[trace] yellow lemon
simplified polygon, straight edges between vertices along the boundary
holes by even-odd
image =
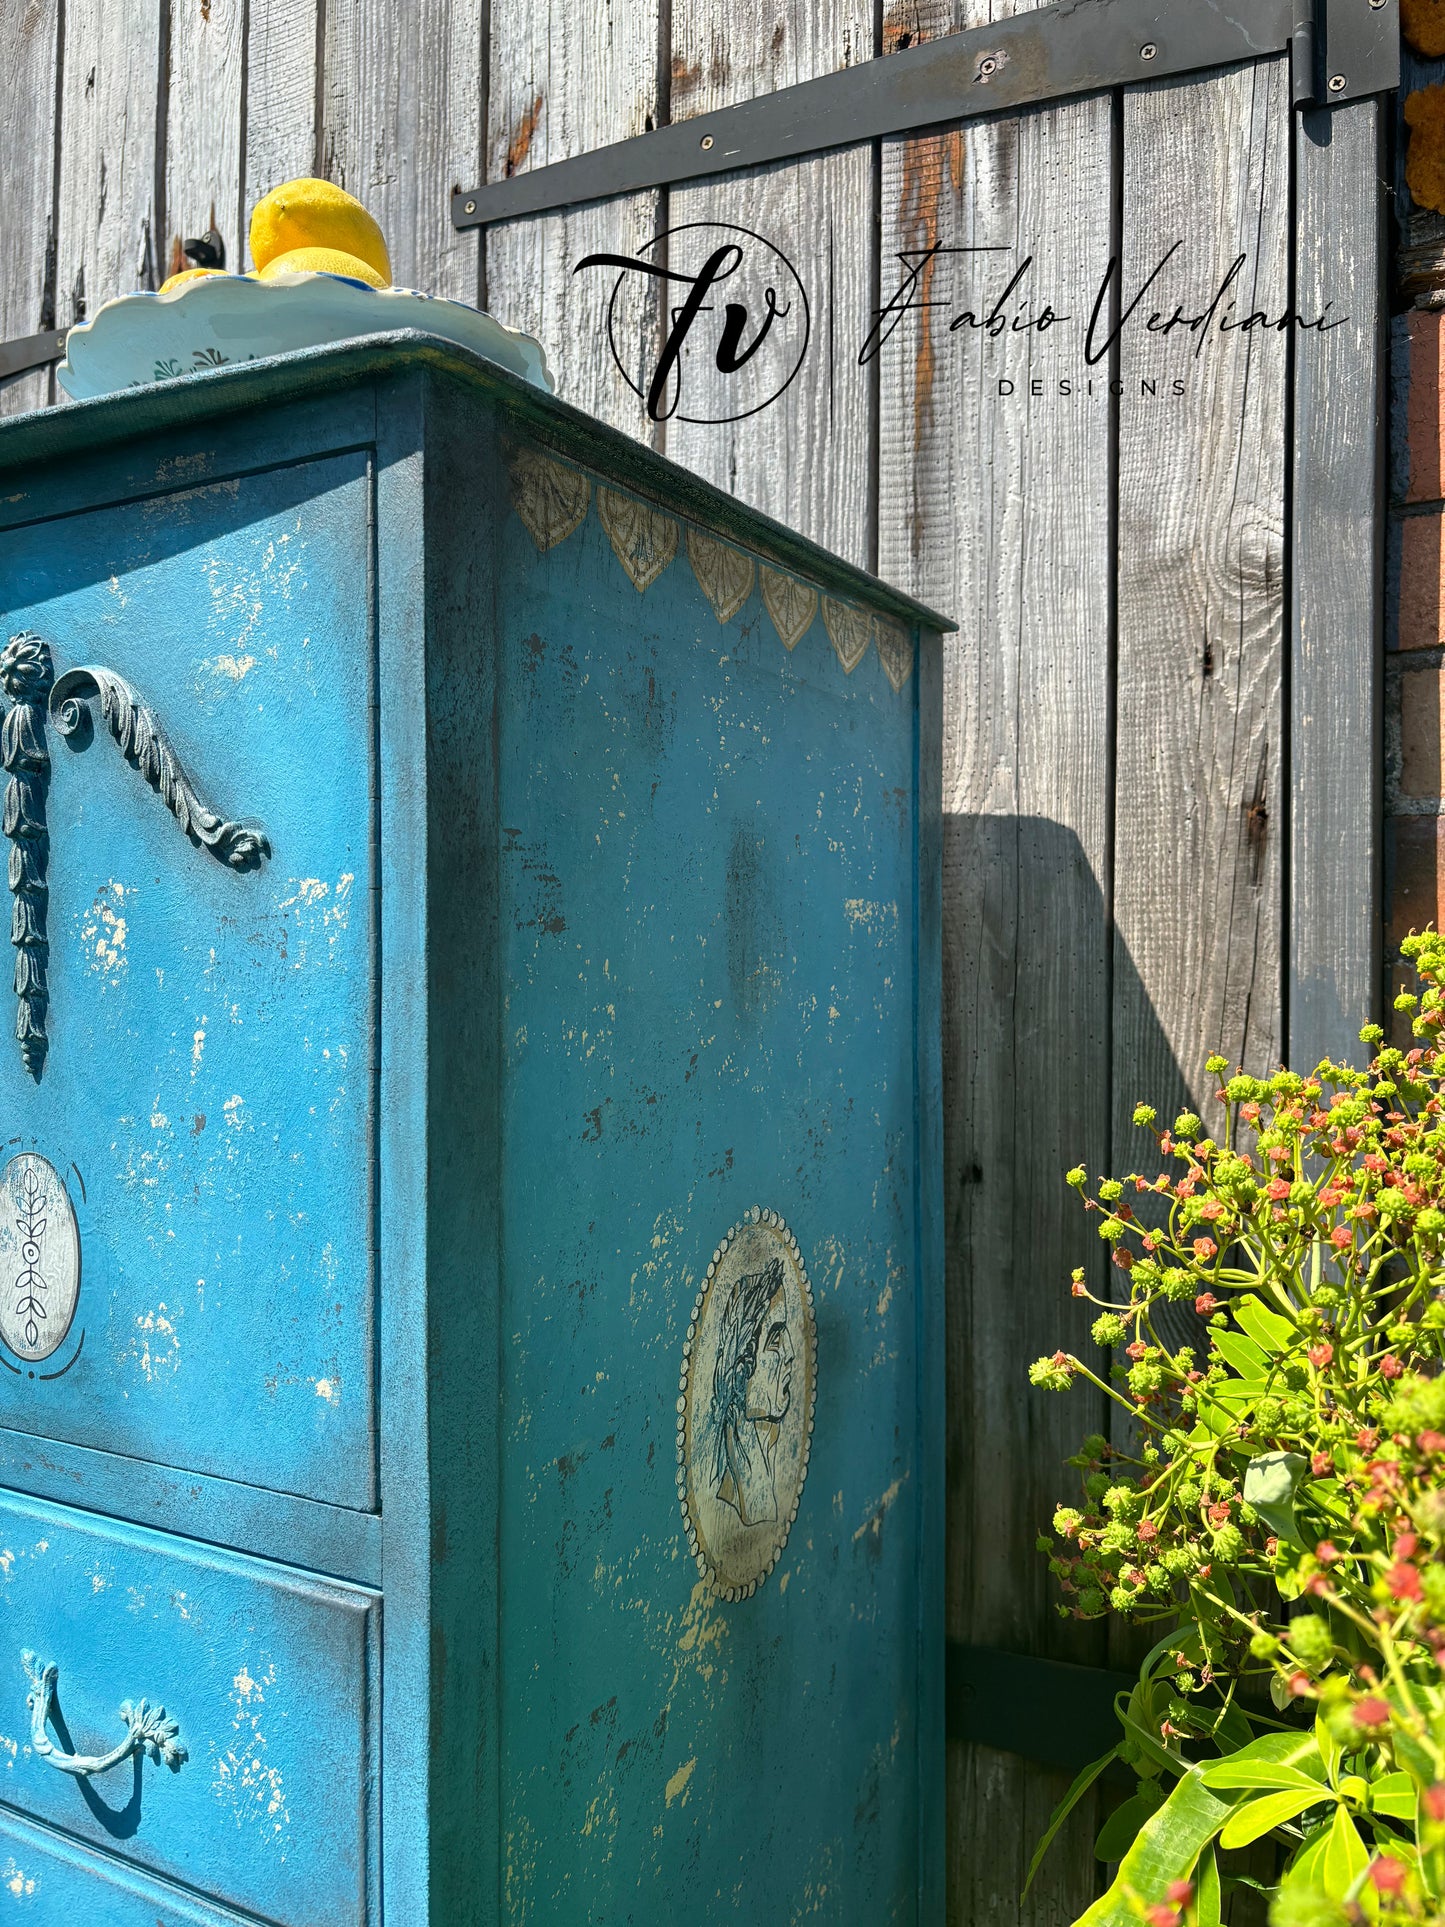
[[[391,267],[386,242],[376,221],[354,197],[324,180],[305,178],[279,185],[255,205],[250,222],[250,247],[257,270],[262,270],[282,256],[304,249],[334,250],[365,262],[378,278],[373,285],[390,285]]]
[[[390,284],[367,262],[352,255],[330,247],[309,246],[297,248],[274,258],[255,272],[255,278],[265,281],[285,272],[316,272],[347,277],[365,282],[375,288],[385,288]]]
[[[185,284],[197,279],[215,275],[224,275],[225,271],[220,269],[203,267],[192,267],[171,275],[161,286],[157,293],[165,294]]]

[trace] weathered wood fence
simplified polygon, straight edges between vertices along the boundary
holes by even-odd
[[[1133,1168],[1135,1096],[1209,1103],[1201,1065],[1213,1047],[1257,1070],[1347,1043],[1374,1001],[1378,563],[1379,107],[1296,115],[1282,58],[876,142],[773,168],[457,235],[449,222],[450,192],[1028,8],[1015,0],[543,0],[6,0],[0,8],[0,340],[80,318],[108,296],[162,278],[177,237],[218,225],[238,266],[250,202],[282,178],[320,171],[363,198],[387,229],[398,282],[474,301],[543,337],[562,393],[958,618],[946,674],[947,998],[950,1457],[949,1630],[956,1641],[1103,1664],[1104,1635],[1060,1620],[1032,1541],[1062,1490],[1061,1458],[1103,1412],[1029,1393],[1026,1361],[1086,1335],[1065,1283],[1075,1262],[1103,1270],[1059,1177],[1073,1161]],[[724,428],[650,422],[602,343],[606,282],[571,270],[593,248],[635,251],[664,228],[735,219],[783,245],[811,293],[816,341],[800,377],[772,408]],[[1021,1909],[1022,1872],[1063,1782],[1022,1757],[954,1738],[950,1747],[950,1920],[1066,1923],[1094,1889],[1089,1802]],[[1132,293],[1178,242],[1146,298],[1149,310],[1199,312],[1238,255],[1237,311],[1348,317],[1339,329],[1125,330],[1096,367],[1084,364],[1082,324],[1111,257]],[[900,256],[939,245],[1032,256],[1030,294],[1075,318],[1049,336],[948,325],[1003,290],[987,256],[937,255],[917,309],[865,366],[857,349],[901,277]],[[6,411],[45,401],[48,376],[0,390]]]

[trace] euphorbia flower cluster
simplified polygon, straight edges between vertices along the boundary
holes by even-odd
[[[1310,1074],[1231,1075],[1223,1058],[1208,1061],[1224,1125],[1218,1139],[1189,1111],[1163,1125],[1147,1105],[1134,1114],[1158,1153],[1142,1171],[1090,1185],[1083,1168],[1068,1173],[1109,1252],[1114,1289],[1100,1299],[1076,1270],[1070,1290],[1096,1303],[1095,1358],[1058,1351],[1031,1367],[1034,1384],[1059,1391],[1083,1378],[1107,1394],[1119,1415],[1113,1438],[1088,1437],[1076,1457],[1082,1499],[1058,1509],[1046,1547],[1063,1592],[1062,1612],[1087,1619],[1112,1611],[1158,1625],[1163,1634],[1131,1703],[1123,1752],[1157,1785],[1141,1788],[1140,1826],[1163,1824],[1162,1770],[1186,1777],[1193,1762],[1213,1784],[1220,1761],[1317,1719],[1317,1748],[1302,1771],[1323,1774],[1318,1814],[1283,1799],[1275,1832],[1287,1863],[1275,1910],[1282,1927],[1303,1891],[1353,1917],[1441,1920],[1445,1885],[1445,1377],[1445,940],[1433,933],[1409,941],[1423,994],[1400,999],[1418,1040],[1411,1050],[1386,1047],[1376,1027],[1361,1034],[1377,1051],[1367,1071],[1327,1062]],[[1359,1850],[1329,1863],[1354,1866],[1350,1893],[1321,1894],[1314,1834],[1346,1823]],[[1173,1893],[1128,1894],[1140,1918],[1196,1918],[1175,1896],[1197,1870],[1180,1865]]]

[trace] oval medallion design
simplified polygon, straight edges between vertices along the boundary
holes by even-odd
[[[816,1391],[816,1327],[811,1287],[796,1239],[776,1212],[755,1207],[719,1243],[697,1296],[685,1343],[678,1404],[677,1483],[688,1545],[701,1573],[720,1597],[734,1601],[751,1596],[777,1563],[796,1516],[809,1461]]]
[[[80,1237],[74,1211],[62,1177],[44,1157],[28,1152],[13,1157],[0,1174],[0,1338],[15,1356],[32,1363],[48,1359],[62,1344],[70,1328],[78,1301],[81,1271]]]

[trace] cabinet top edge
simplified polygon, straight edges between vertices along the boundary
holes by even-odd
[[[821,587],[837,589],[878,611],[929,631],[953,631],[957,625],[939,613],[616,430],[468,349],[413,329],[357,338],[192,374],[83,401],[43,408],[0,421],[0,478],[29,466],[70,458],[156,433],[417,372],[455,381],[485,395],[508,419],[509,424],[558,454],[764,557],[801,572]]]

